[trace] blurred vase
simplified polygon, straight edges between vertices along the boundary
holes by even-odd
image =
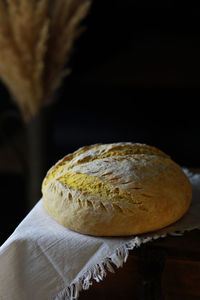
[[[50,149],[51,123],[50,121],[51,117],[51,111],[52,111],[51,107],[45,107],[33,118],[26,124],[26,130],[27,150],[28,172],[27,193],[27,197],[28,205],[29,209],[32,209],[34,205],[38,202],[41,197],[41,187],[43,179],[47,171],[49,159],[51,151]]]

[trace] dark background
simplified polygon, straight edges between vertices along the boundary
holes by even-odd
[[[178,163],[183,166],[194,168],[200,168],[199,112],[200,62],[200,32],[199,28],[200,10],[192,1],[188,3],[173,1],[140,1],[126,0],[120,1],[103,0],[94,1],[89,14],[82,24],[87,28],[74,45],[74,50],[69,65],[71,73],[64,81],[56,96],[56,100],[51,106],[53,112],[48,123],[49,133],[47,148],[47,160],[44,170],[44,175],[50,166],[63,156],[86,144],[126,141],[145,143],[156,146],[169,154]],[[12,101],[5,87],[1,83],[0,87],[1,105],[0,175],[1,203],[6,207],[1,210],[1,243],[5,240],[27,213],[29,209],[26,202],[25,181],[23,170],[24,150],[24,140],[21,136],[23,125],[16,107]]]

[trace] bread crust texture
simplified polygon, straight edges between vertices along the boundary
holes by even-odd
[[[111,144],[97,144],[83,147],[59,160],[47,173],[42,184],[42,201],[45,208],[52,217],[63,226],[80,233],[97,236],[126,236],[139,234],[154,231],[170,225],[180,219],[187,211],[190,205],[192,197],[192,191],[190,183],[187,177],[180,166],[173,161],[169,156],[162,151],[154,147],[143,144],[135,143],[115,143]]]

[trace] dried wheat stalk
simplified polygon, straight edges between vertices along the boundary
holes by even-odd
[[[74,40],[81,32],[80,22],[87,14],[90,4],[90,0],[0,0],[0,78],[8,88],[19,107],[25,121],[29,120],[43,105],[53,98],[54,92],[60,85],[64,76],[68,73],[66,67],[70,57]]]

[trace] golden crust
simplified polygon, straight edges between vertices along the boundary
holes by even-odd
[[[42,189],[44,207],[59,223],[75,231],[86,234],[100,236],[116,236],[133,235],[160,229],[175,222],[185,214],[189,207],[192,196],[191,186],[189,180],[178,165],[170,159],[170,157],[160,150],[154,147],[142,144],[124,143],[117,143],[113,144],[99,144],[83,147],[72,154],[67,155],[51,168],[48,172],[43,182]]]

